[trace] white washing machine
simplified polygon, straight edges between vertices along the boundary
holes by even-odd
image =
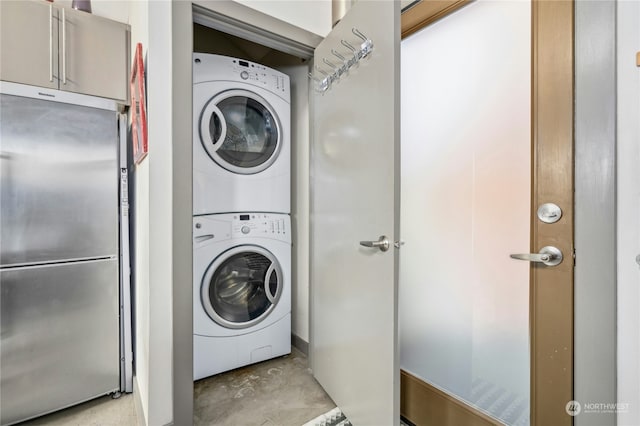
[[[193,215],[248,211],[290,213],[290,83],[287,75],[256,63],[219,55],[193,53]]]
[[[243,366],[291,353],[291,237],[289,216],[284,214],[252,213],[236,213],[199,216],[193,218],[193,248],[194,376],[195,380]]]

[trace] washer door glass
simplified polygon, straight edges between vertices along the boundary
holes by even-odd
[[[269,167],[277,157],[279,151],[281,134],[278,121],[274,112],[265,100],[250,92],[239,90],[232,90],[217,96],[206,106],[203,112],[200,125],[201,139],[207,151],[212,159],[221,166],[232,172],[242,174],[250,174],[257,173]]]
[[[243,247],[233,249],[225,253],[211,264],[205,276],[202,288],[202,294],[203,304],[209,316],[220,325],[230,328],[244,328],[249,327],[263,320],[273,310],[279,299],[281,291],[281,269],[273,255],[268,251],[258,247]]]

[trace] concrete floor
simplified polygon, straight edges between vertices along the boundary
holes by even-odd
[[[137,424],[134,404],[134,399],[132,394],[124,394],[118,399],[113,399],[109,396],[106,396],[92,400],[82,404],[25,422],[19,424],[21,426],[39,426],[43,425],[52,426],[134,426]]]
[[[294,348],[292,354],[235,370],[198,381],[194,384],[194,425],[241,426],[300,426],[335,407],[335,405],[312,376],[305,355]],[[118,399],[112,399],[108,395],[67,409],[20,424],[20,426],[133,426],[137,425],[133,394],[124,394]]]
[[[245,426],[300,426],[335,407],[334,403],[312,376],[305,356],[294,348],[292,354],[211,377],[196,382],[194,388],[194,425]]]

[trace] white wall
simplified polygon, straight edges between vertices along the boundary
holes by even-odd
[[[172,355],[173,349],[172,332],[173,324],[172,301],[173,282],[172,277],[173,260],[172,247],[173,213],[172,174],[172,78],[172,34],[172,4],[168,1],[150,1],[149,6],[149,41],[147,65],[147,82],[149,155],[145,161],[149,161],[149,337],[149,388],[148,425],[168,425],[173,419],[173,404],[172,381],[173,374]]]
[[[640,254],[640,71],[635,62],[636,51],[640,51],[640,3],[636,1],[618,1],[617,17],[618,21],[618,120],[617,153],[618,171],[617,175],[618,263],[618,340],[618,378],[617,395],[619,403],[628,403],[629,407],[618,412],[618,426],[640,426],[640,267],[635,261],[635,256]]]
[[[149,425],[162,425],[170,423],[173,419],[172,382],[172,259],[171,255],[172,233],[171,156],[172,143],[171,134],[171,91],[166,89],[171,87],[171,2],[139,0],[127,2],[133,55],[138,42],[143,44],[147,75],[147,108],[149,147],[149,156],[133,169],[135,225],[134,229],[134,259],[135,361],[136,365],[134,391],[138,406],[143,411],[138,415]],[[94,2],[94,10],[101,2]]]
[[[292,165],[291,175],[292,185],[292,203],[291,218],[294,231],[293,238],[293,258],[292,319],[292,333],[309,343],[309,212],[309,90],[308,67],[304,65],[281,67],[279,69],[290,76],[292,101],[293,108],[291,117],[292,129],[292,153],[291,157]]]
[[[149,243],[149,161],[143,161],[140,165],[132,167],[133,199],[132,213],[133,217],[132,231],[133,235],[132,259],[133,283],[134,319],[134,360],[135,364],[134,395],[142,412],[138,414],[139,420],[144,421],[148,418],[149,386]],[[144,48],[143,57],[147,56],[149,33],[148,0],[129,2],[129,23],[131,27],[131,44],[132,64],[137,43],[142,43]]]
[[[236,2],[299,27],[323,37],[327,35],[331,29],[331,0],[280,0],[276,1],[272,0],[235,0]]]
[[[575,144],[574,246],[577,258],[574,270],[574,399],[582,404],[597,402],[606,404],[616,402],[616,267],[616,200],[615,196],[616,164],[616,4],[613,0],[601,1],[580,0],[575,2]],[[574,420],[574,426],[598,426],[615,424],[615,412],[583,410]]]
[[[135,208],[138,215],[136,231],[136,307],[136,387],[146,422],[150,425],[162,425],[170,423],[173,417],[172,382],[172,217],[171,171],[171,91],[166,89],[171,87],[171,2],[159,1],[139,1],[131,3],[132,18],[136,19],[132,24],[132,46],[141,41],[147,52],[147,107],[149,150],[148,156],[136,169],[135,183],[136,195]]]

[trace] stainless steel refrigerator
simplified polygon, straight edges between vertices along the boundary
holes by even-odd
[[[121,270],[121,242],[119,222],[121,181],[119,158],[120,141],[117,105],[110,100],[10,83],[0,82],[0,325],[0,424],[6,425],[54,411],[102,395],[127,389],[120,376],[128,368],[121,361],[131,344],[122,340],[121,315],[128,302],[121,292],[121,274],[129,272]]]

